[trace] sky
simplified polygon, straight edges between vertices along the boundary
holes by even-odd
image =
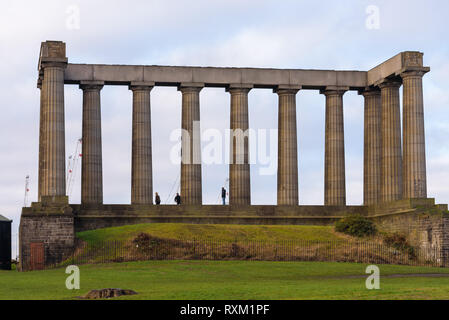
[[[402,51],[424,51],[424,64],[432,69],[423,79],[428,183],[428,196],[435,198],[437,203],[449,203],[449,44],[447,40],[449,1],[268,1],[260,0],[194,1],[45,1],[3,0],[0,12],[0,94],[1,98],[0,131],[0,214],[13,220],[13,232],[15,241],[25,194],[25,177],[29,174],[30,182],[26,205],[37,199],[39,91],[36,87],[38,55],[41,41],[58,40],[66,42],[69,63],[253,67],[352,70],[368,70]],[[131,182],[131,128],[132,94],[126,86],[105,86],[101,92],[104,194],[104,203],[129,203]],[[297,111],[299,174],[299,196],[301,204],[324,204],[324,135],[325,97],[317,91],[302,90],[296,95]],[[175,142],[170,141],[170,134],[181,126],[181,94],[175,87],[155,87],[151,93],[154,191],[159,192],[163,203],[172,203],[171,193],[176,189],[180,166],[167,161]],[[363,203],[363,97],[352,91],[344,94],[344,111],[347,203],[357,205]],[[201,130],[216,129],[224,134],[229,127],[230,96],[223,88],[205,88],[200,92]],[[252,89],[249,94],[249,124],[252,129],[272,130],[277,128],[277,96],[269,89]],[[77,141],[81,137],[82,93],[76,85],[65,85],[66,138],[66,156],[74,153]],[[251,166],[251,195],[253,204],[276,204],[276,175],[261,175],[259,169],[264,165],[257,163]],[[218,204],[220,190],[228,176],[228,165],[223,163],[203,165],[203,204]],[[80,203],[80,170],[79,166],[70,195],[70,203]],[[277,150],[275,144],[270,144],[272,154],[276,158]]]

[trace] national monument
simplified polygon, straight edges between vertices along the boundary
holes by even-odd
[[[427,198],[426,166],[422,78],[431,68],[423,66],[423,54],[415,51],[402,52],[368,71],[303,70],[299,69],[231,68],[173,66],[74,64],[68,62],[65,43],[58,41],[45,41],[41,46],[38,67],[38,87],[41,93],[40,106],[38,202],[22,209],[19,246],[21,270],[30,270],[37,260],[45,264],[57,263],[73,251],[75,244],[75,232],[113,226],[150,222],[216,223],[235,224],[292,224],[329,225],[348,214],[359,214],[372,219],[384,230],[402,232],[417,246],[437,248],[440,261],[449,262],[449,217],[446,205],[436,205],[434,199]],[[250,165],[248,161],[248,140],[244,145],[243,163],[230,163],[230,206],[202,205],[201,154],[186,151],[200,140],[193,128],[193,123],[200,120],[200,92],[208,87],[223,87],[230,95],[230,129],[248,130],[248,93],[259,88],[271,88],[278,97],[278,144],[277,205],[251,205]],[[176,86],[182,95],[182,129],[189,133],[182,141],[181,187],[183,205],[153,205],[150,92],[154,86]],[[133,96],[131,204],[111,205],[103,204],[102,142],[101,131],[101,89],[108,85],[128,86]],[[298,164],[296,114],[296,96],[300,90],[315,90],[325,95],[325,157],[324,206],[300,206],[298,187]],[[358,91],[364,98],[364,204],[360,206],[346,206],[343,95],[348,90]],[[65,122],[64,111],[64,85],[78,85],[83,92],[82,161],[81,204],[70,204],[66,192]],[[400,90],[403,86],[402,116],[400,110]]]

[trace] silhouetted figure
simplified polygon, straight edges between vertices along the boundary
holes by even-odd
[[[160,205],[161,201],[159,194],[156,192],[155,195],[155,201],[156,205]]]
[[[181,195],[180,197],[179,193],[177,193],[174,199],[174,200],[178,206],[179,205],[181,204]]]
[[[224,206],[226,203],[226,190],[223,186],[221,192],[221,193],[223,204]]]

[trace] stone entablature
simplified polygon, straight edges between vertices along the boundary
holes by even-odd
[[[311,89],[320,90],[329,86],[348,87],[348,90],[358,90],[371,86],[375,86],[388,78],[400,75],[404,71],[420,68],[429,72],[429,67],[423,67],[423,53],[407,51],[401,53],[368,71],[344,70],[322,70],[288,69],[220,67],[170,66],[142,65],[116,65],[94,64],[74,64],[68,63],[65,75],[65,84],[78,84],[82,81],[103,81],[109,85],[128,85],[132,82],[153,82],[158,86],[178,86],[182,83],[203,83],[205,87],[228,87],[234,84],[246,84],[256,88],[276,88],[283,85],[293,85],[300,86],[304,89]]]

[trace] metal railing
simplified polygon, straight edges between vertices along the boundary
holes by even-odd
[[[371,263],[376,264],[393,264],[419,266],[446,266],[437,248],[395,248],[377,241],[361,240],[315,241],[298,240],[286,241],[273,241],[239,240],[232,241],[195,239],[183,240],[152,238],[129,241],[103,241],[92,243],[85,242],[79,245],[72,256],[65,260],[61,265],[154,260],[244,260],[267,261],[317,261]]]

